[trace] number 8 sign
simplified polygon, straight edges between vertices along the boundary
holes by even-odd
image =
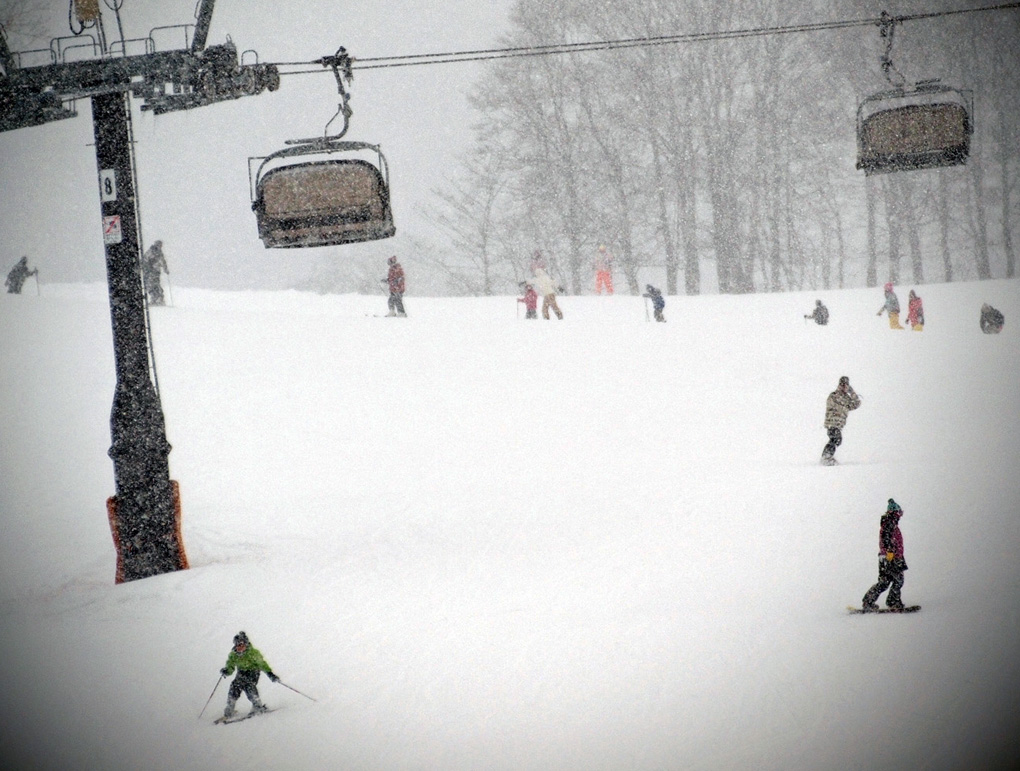
[[[105,169],[100,171],[100,183],[101,203],[117,201],[116,170],[112,169]]]

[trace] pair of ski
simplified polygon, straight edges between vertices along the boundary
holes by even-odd
[[[897,613],[911,613],[920,611],[921,605],[913,605],[900,608],[891,608],[887,607],[881,608],[876,608],[868,610],[852,606],[848,606],[848,611],[852,614],[874,614]]]
[[[270,713],[280,708],[270,708],[262,710],[252,710],[244,714],[238,714],[228,718],[229,717],[222,716],[214,720],[214,724],[229,724],[243,721],[253,717]]]

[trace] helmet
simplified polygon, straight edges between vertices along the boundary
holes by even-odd
[[[233,643],[234,647],[236,647],[243,644],[243,645],[248,646],[249,642],[246,632],[242,631],[235,635],[233,639]]]
[[[817,299],[816,302],[816,306],[821,306],[822,304],[822,303],[821,299]]]
[[[841,377],[840,377],[838,385],[841,386],[849,386],[849,379],[847,376],[843,376]]]
[[[392,256],[387,260],[388,264],[392,265],[396,263],[398,261],[397,260],[396,256]]]
[[[902,512],[902,508],[894,500],[893,498],[888,499],[887,512]]]
[[[887,292],[891,292],[893,289],[893,285],[890,281],[884,285],[884,290]]]

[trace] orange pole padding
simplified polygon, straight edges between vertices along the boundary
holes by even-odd
[[[116,564],[115,583],[120,584],[124,582],[123,558],[121,550],[117,514],[117,500],[116,496],[111,496],[106,500],[107,511],[116,553]]]
[[[178,562],[176,569],[181,570],[189,569],[189,565],[184,548],[181,528],[182,518],[182,510],[179,483],[175,480],[170,480],[173,506],[174,510],[174,540],[177,548]],[[110,496],[106,502],[107,512],[116,554],[116,567],[115,580],[116,584],[124,583],[124,562],[119,533],[119,522],[117,514],[117,496]]]
[[[179,558],[178,570],[189,570],[189,566],[184,547],[181,528],[182,522],[182,510],[179,483],[175,480],[171,480],[171,487],[174,510],[174,536],[177,547]]]

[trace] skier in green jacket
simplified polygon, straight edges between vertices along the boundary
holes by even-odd
[[[274,674],[260,652],[251,645],[245,632],[241,631],[233,639],[233,646],[228,656],[225,667],[221,669],[221,676],[228,677],[237,669],[237,675],[230,686],[224,716],[227,720],[234,715],[236,702],[243,690],[252,704],[252,712],[264,712],[268,709],[261,701],[256,685],[263,670],[272,682],[278,682],[279,678]]]

